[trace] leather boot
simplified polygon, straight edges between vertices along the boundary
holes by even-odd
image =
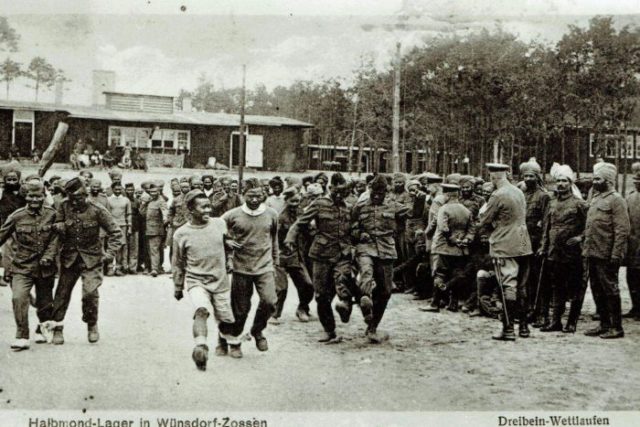
[[[554,301],[552,319],[551,323],[544,326],[540,328],[540,332],[553,332],[562,331],[563,327],[561,320],[562,315],[564,310],[564,300],[559,299],[558,295],[554,295]]]
[[[610,327],[608,331],[600,335],[601,338],[606,339],[620,338],[624,337],[624,332],[622,326],[621,302],[619,295],[607,297],[607,303],[610,319]]]
[[[571,301],[571,305],[567,322],[562,332],[569,333],[575,333],[577,328],[578,318],[579,320],[580,313],[582,306],[582,300],[577,300],[579,299],[575,298]]]
[[[504,307],[500,318],[502,322],[502,330],[491,337],[495,340],[510,341],[516,341],[512,317],[514,311],[507,309],[513,307],[513,304],[508,304],[509,307]]]

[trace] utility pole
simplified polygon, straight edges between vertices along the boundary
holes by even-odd
[[[244,166],[246,154],[245,153],[245,103],[246,81],[246,65],[242,65],[242,87],[241,98],[240,121],[239,148],[239,161],[238,165],[239,187],[240,195],[242,191],[243,179]]]
[[[357,113],[359,98],[358,94],[356,92],[354,102],[354,110],[353,125],[348,155],[348,172],[351,173],[353,172],[353,152],[355,141],[357,121]],[[360,152],[358,152],[358,156],[361,156],[363,154]],[[359,166],[359,161],[358,164]]]
[[[394,76],[393,110],[393,120],[392,125],[393,129],[392,142],[392,172],[396,173],[400,171],[399,139],[400,117],[400,82],[401,78],[400,74],[401,54],[401,44],[399,41],[396,45],[396,55],[394,69],[395,69]]]

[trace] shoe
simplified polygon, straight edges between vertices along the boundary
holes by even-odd
[[[501,331],[497,333],[492,336],[492,339],[496,340],[507,341],[515,341],[516,339],[515,333],[513,327],[514,326],[504,326],[501,330]]]
[[[318,342],[325,343],[327,343],[336,338],[337,336],[335,332],[325,332],[318,340]]]
[[[474,309],[474,310],[468,313],[469,317],[477,317],[481,316],[481,313],[479,309]]]
[[[226,340],[220,336],[218,336],[218,343],[215,349],[215,355],[218,356],[225,356],[229,354],[229,346]]]
[[[607,331],[599,335],[601,339],[610,339],[623,338],[624,336],[624,332],[622,329],[614,328],[609,328]]]
[[[604,328],[600,326],[595,327],[584,332],[585,337],[586,336],[590,336],[594,337],[599,336],[604,333],[608,331],[608,328]]]
[[[554,320],[554,322],[547,325],[541,327],[540,330],[542,332],[555,332],[562,331],[563,327],[561,322],[555,322]]]
[[[99,338],[99,334],[97,326],[97,324],[93,324],[95,325],[88,325],[88,339],[89,343],[94,343],[98,342]]]
[[[468,313],[473,310],[468,309],[470,308],[469,307],[463,304],[460,309],[461,312],[464,313]]]
[[[268,323],[274,325],[280,325],[282,323],[279,317],[271,317],[270,319],[269,317]]]
[[[267,339],[261,334],[263,333],[257,333],[259,334],[253,335],[257,349],[262,352],[268,351],[268,344]]]
[[[562,330],[563,333],[575,333],[576,331],[576,325],[571,323],[567,323]]]
[[[639,312],[636,310],[632,309],[626,313],[622,315],[622,318],[630,318],[636,320],[640,319],[640,312]]]
[[[125,276],[125,272],[121,270],[117,270],[115,273],[115,277],[116,276],[120,277]]]
[[[152,270],[150,274],[152,277],[156,277],[158,276],[158,272],[156,270]]]
[[[458,310],[458,301],[454,299],[450,301],[446,309],[451,312],[457,312]]]
[[[305,310],[299,309],[297,309],[296,312],[296,317],[297,317],[299,321],[304,323],[309,322],[310,319],[308,314]]]
[[[28,339],[20,338],[22,339],[15,339],[11,346],[10,346],[13,351],[21,351],[29,349],[30,344]]]
[[[105,276],[112,277],[110,276],[114,276],[114,271],[112,270],[108,270],[105,274]]]
[[[360,305],[364,319],[367,324],[370,323],[373,317],[373,303],[371,299],[368,295],[365,295],[360,298]]]
[[[205,371],[207,363],[208,355],[208,346],[204,344],[200,344],[195,347],[192,354],[192,358],[196,365],[197,369],[201,371]]]
[[[542,316],[538,316],[535,321],[531,326],[535,328],[540,328],[548,326],[550,323],[549,319]]]
[[[55,345],[63,345],[64,343],[63,328],[62,326],[56,326],[53,330],[53,334],[52,343]]]
[[[42,344],[47,343],[47,339],[46,338],[42,333],[42,329],[43,329],[40,324],[39,324],[36,329],[34,335],[34,340],[36,344]]]
[[[439,306],[429,305],[421,307],[417,308],[421,311],[426,312],[434,312],[436,313],[440,311],[440,310]]]
[[[232,344],[230,345],[229,346],[229,355],[230,357],[238,359],[243,357],[240,344]]]
[[[343,299],[338,299],[335,305],[335,310],[338,312],[340,319],[343,323],[347,323],[349,321],[352,310],[352,305],[350,302]],[[364,316],[364,310],[363,313]]]
[[[415,290],[413,287],[410,287],[404,290],[404,294],[413,294]]]
[[[414,294],[413,300],[415,301],[419,301],[426,300],[427,298],[427,296],[419,294]]]
[[[367,330],[365,335],[368,340],[369,343],[375,344],[379,344],[389,339],[389,335],[383,332],[378,333],[376,329],[372,328]]]
[[[601,319],[600,314],[598,313],[594,313],[596,314],[591,315],[591,319],[594,321],[600,321]]]

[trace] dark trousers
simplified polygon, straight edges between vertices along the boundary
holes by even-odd
[[[541,302],[546,301],[547,308],[553,291],[550,281],[546,280],[542,280],[541,290],[538,293],[538,283],[542,265],[543,258],[533,255],[529,255],[529,275],[525,284],[526,286],[527,310],[530,315],[533,315],[536,308],[541,307]],[[540,314],[540,309],[539,311],[534,314]],[[539,301],[535,301],[538,296]],[[536,302],[539,304],[536,306]]]
[[[354,292],[353,277],[351,263],[351,259],[346,257],[334,262],[326,262],[314,261],[312,269],[313,284],[317,306],[318,316],[321,323],[325,331],[331,333],[335,331],[335,320],[331,303],[336,294],[341,299],[351,302]]]
[[[379,324],[382,318],[391,295],[393,276],[393,266],[394,260],[380,259],[380,258],[363,255],[359,255],[357,259],[360,272],[360,276],[359,289],[361,294],[371,296],[373,303],[373,314],[370,326],[375,329]]]
[[[52,319],[60,324],[63,321],[69,304],[74,286],[80,277],[82,277],[83,286],[82,293],[82,311],[83,315],[82,320],[89,325],[95,325],[98,320],[99,294],[98,289],[102,282],[103,275],[102,270],[102,264],[100,263],[91,268],[86,267],[79,255],[70,267],[62,267],[54,298]]]
[[[434,254],[435,261],[433,274],[434,286],[434,292],[439,294],[443,292],[450,294],[451,300],[457,300],[465,294],[468,295],[473,287],[473,269],[468,267],[471,265],[469,257],[438,254]]]
[[[253,323],[250,333],[255,336],[260,333],[266,328],[268,319],[272,316],[275,311],[277,299],[275,285],[274,272],[268,272],[257,275],[250,275],[234,272],[232,276],[231,303],[235,321],[230,329],[232,335],[237,336],[242,334],[249,313],[251,308],[251,299],[254,285],[260,299]]]
[[[11,282],[13,311],[17,329],[16,334],[16,338],[21,339],[29,339],[29,327],[28,318],[30,302],[30,291],[34,285],[36,289],[36,305],[37,313],[40,323],[51,320],[52,316],[53,302],[53,290],[55,277],[53,275],[45,278],[32,276],[19,273],[13,273]]]
[[[640,268],[627,267],[626,274],[626,279],[628,286],[632,305],[631,310],[636,313],[640,314]]]
[[[162,265],[162,259],[161,255],[164,250],[163,242],[164,236],[147,236],[150,262],[150,270],[160,272]]]
[[[601,328],[611,328],[622,329],[621,307],[621,303],[618,284],[618,278],[619,266],[611,264],[609,261],[595,258],[587,258],[587,262],[591,289],[596,305],[597,312],[600,316]]]
[[[276,286],[277,300],[275,318],[280,317],[281,315],[288,290],[288,280],[287,275],[291,278],[297,291],[299,300],[298,309],[307,313],[309,312],[309,304],[312,300],[314,295],[314,288],[310,277],[304,265],[295,266],[276,267]]]
[[[565,310],[567,301],[571,299],[571,305],[568,322],[575,325],[579,317],[584,297],[584,289],[587,285],[583,279],[583,267],[581,258],[567,262],[560,262],[547,260],[545,266],[548,270],[549,274],[545,274],[544,282],[551,282],[553,291],[553,323],[560,323],[563,314]]]

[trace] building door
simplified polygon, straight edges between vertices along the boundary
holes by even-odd
[[[263,135],[248,135],[247,139],[246,150],[245,154],[246,164],[248,167],[261,168],[263,167]]]
[[[15,122],[14,127],[14,144],[18,149],[20,157],[30,157],[32,152],[33,130],[33,123],[21,122]]]

